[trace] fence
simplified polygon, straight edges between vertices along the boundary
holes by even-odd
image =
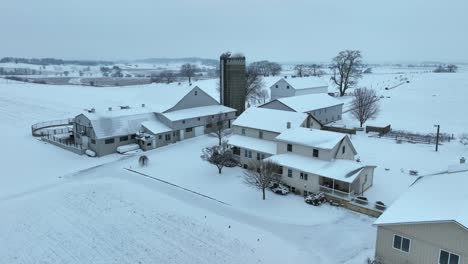
[[[421,134],[413,133],[405,131],[390,131],[390,132],[382,136],[386,137],[393,138],[397,141],[404,141],[412,143],[416,143],[435,144],[438,137],[434,134]],[[453,139],[451,135],[443,133],[442,132],[439,136],[439,142],[443,142],[448,141],[449,143],[451,139]]]
[[[69,132],[69,128],[52,129],[48,129],[46,128],[57,127],[62,127],[72,125],[74,122],[74,118],[68,118],[70,119],[56,120],[37,123],[31,126],[31,131],[33,136],[36,137],[41,137],[49,135],[63,134]]]
[[[355,135],[356,133],[356,129],[351,129],[336,127],[326,126],[322,126],[322,130],[335,132],[348,134]]]
[[[371,132],[375,132],[380,133],[378,134],[382,136],[390,132],[391,130],[391,125],[388,125],[384,127],[368,126],[366,126],[366,133]]]
[[[350,200],[351,198],[350,193],[345,192],[331,188],[325,186],[321,186],[319,187],[320,191],[321,191],[327,194],[329,194],[333,196],[336,196],[342,199]]]
[[[63,148],[63,149],[71,151],[80,155],[84,154],[85,150],[81,144],[78,144],[74,142],[71,138],[60,138],[53,135],[47,135],[42,137],[41,136],[41,140],[45,141],[59,147]]]

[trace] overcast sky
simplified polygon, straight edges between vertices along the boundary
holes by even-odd
[[[286,62],[313,61],[328,61],[339,51],[345,49],[360,49],[366,62],[396,62],[425,61],[468,62],[468,0],[264,0],[108,0],[0,0],[1,11],[0,20],[1,29],[0,56],[33,57],[51,57],[71,59],[135,59],[153,57],[177,57],[194,56],[210,58],[218,58],[223,51],[243,52],[250,61],[264,59]]]

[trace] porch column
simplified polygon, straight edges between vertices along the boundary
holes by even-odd
[[[334,196],[335,186],[335,181],[336,180],[332,179],[332,193]]]

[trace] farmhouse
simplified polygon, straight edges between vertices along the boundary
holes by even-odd
[[[230,127],[231,120],[235,118],[235,109],[220,105],[217,101],[198,87],[181,88],[178,92],[172,92],[171,98],[162,96],[154,107],[150,107],[143,104],[139,107],[122,106],[115,108],[110,107],[105,110],[99,110],[93,109],[85,111],[74,118],[73,125],[73,133],[75,144],[80,145],[82,149],[88,149],[100,156],[116,152],[119,147],[129,145],[137,145],[144,150],[151,149],[203,134],[213,123],[220,120]]]
[[[280,135],[276,137],[277,145],[277,154],[272,156],[267,159],[275,162],[282,166],[281,174],[282,182],[290,187],[291,191],[306,195],[313,192],[321,191],[343,198],[348,199],[353,195],[360,195],[366,190],[372,186],[373,180],[374,166],[363,165],[355,161],[354,158],[357,153],[352,143],[347,135],[339,133],[301,127],[284,130]]]
[[[334,121],[341,120],[342,116],[342,111],[343,103],[337,99],[332,97],[327,94],[307,94],[309,95],[304,95],[280,98],[279,99],[275,99],[267,103],[260,106],[259,107],[286,111],[290,111],[310,114],[319,121],[323,124],[327,124]]]
[[[240,161],[243,166],[247,167],[250,160],[253,159],[261,160],[272,155],[276,154],[277,145],[275,138],[283,131],[290,127],[309,126],[313,121],[307,114],[252,107],[249,108],[232,123],[233,134],[229,139],[229,144],[235,147],[234,150],[236,154],[240,156]]]
[[[279,80],[270,87],[271,95],[271,101],[279,98],[310,94],[327,93],[328,91],[328,84],[321,79],[317,77],[294,77],[288,78],[286,77]]]
[[[406,263],[423,264],[427,263],[458,264],[468,263],[468,196],[466,192],[466,187],[468,183],[468,165],[459,165],[448,169],[445,173],[420,178],[375,221],[377,228],[376,251],[375,256],[383,263]]]

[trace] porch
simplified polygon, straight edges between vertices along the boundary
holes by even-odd
[[[321,176],[320,178],[319,176],[319,190],[327,194],[327,195],[334,196],[341,199],[351,200],[353,198],[354,194],[351,190],[352,184],[350,183],[337,180]]]

